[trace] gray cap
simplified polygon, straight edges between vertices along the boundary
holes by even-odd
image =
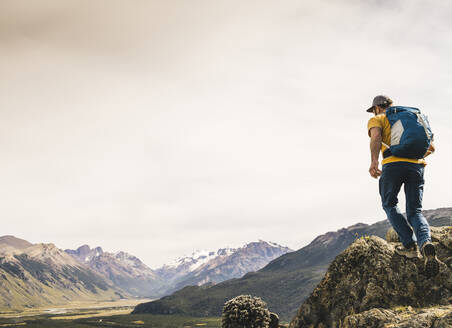
[[[366,110],[371,113],[372,113],[375,106],[381,106],[385,107],[392,104],[393,102],[390,98],[384,95],[378,95],[373,99],[372,106]]]

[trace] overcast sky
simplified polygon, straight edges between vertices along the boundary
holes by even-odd
[[[139,257],[152,268],[197,249],[214,250],[223,247],[237,247],[260,238],[298,249],[320,234],[359,222],[371,223],[384,218],[378,193],[378,181],[368,176],[370,160],[366,127],[369,116],[365,111],[376,94],[387,94],[398,104],[418,107],[429,116],[436,138],[437,153],[427,161],[424,209],[452,206],[449,191],[451,178],[452,102],[452,5],[451,1],[265,0],[95,0],[0,0],[0,219],[0,235],[12,235],[34,242],[51,242],[63,249],[88,244],[109,251],[126,251]]]

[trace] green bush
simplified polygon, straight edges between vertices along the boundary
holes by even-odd
[[[249,295],[241,295],[226,302],[223,308],[222,319],[222,328],[268,328],[270,321],[270,313],[265,302],[261,299],[257,297],[253,297]]]

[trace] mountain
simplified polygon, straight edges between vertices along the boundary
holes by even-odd
[[[272,260],[293,250],[274,243],[260,240],[257,242],[252,242],[247,244],[240,248],[223,248],[215,252],[199,251],[193,253],[192,256],[180,258],[169,265],[164,266],[155,272],[172,285],[166,292],[178,290],[186,286],[195,285],[200,286],[206,284],[216,284],[226,280],[241,277],[247,273],[259,270]]]
[[[33,245],[33,244],[25,240],[9,235],[5,236],[0,237],[0,250],[3,248],[8,247],[16,249],[24,249],[29,247]]]
[[[33,244],[12,236],[2,236],[0,242],[0,309],[5,310],[23,309],[25,307],[32,307],[65,304],[72,301],[97,300],[115,300],[128,295],[120,289],[113,286],[101,276],[75,260],[70,256],[52,244]]]
[[[125,252],[120,252],[114,253],[104,252],[101,247],[97,247],[92,250],[88,245],[84,245],[75,250],[66,249],[65,252],[69,254],[80,263],[87,265],[91,269],[110,281],[116,286],[129,293],[130,295],[140,297],[156,297],[163,284],[161,278],[152,270],[136,257]]]
[[[223,248],[216,251],[212,251],[198,250],[194,251],[190,256],[184,256],[176,259],[170,263],[164,265],[156,270],[156,273],[162,278],[170,282],[174,282],[179,280],[183,280],[186,276],[208,262],[222,256],[227,256],[235,252],[235,249],[229,248]]]
[[[101,247],[97,247],[93,249],[92,249],[87,245],[83,245],[76,249],[77,250],[66,249],[65,252],[69,254],[79,261],[81,263],[88,263],[94,258],[104,253],[102,248]]]
[[[224,248],[214,252],[196,252],[190,257],[180,258],[171,265],[166,265],[156,272],[149,268],[136,257],[125,252],[109,253],[98,247],[92,249],[86,244],[74,250],[61,250],[52,244],[32,244],[25,240],[11,236],[2,236],[0,240],[0,309],[9,310],[30,307],[65,304],[72,301],[117,299],[123,297],[158,297],[187,284],[201,285],[207,283],[217,283],[230,278],[241,276],[247,272],[261,268],[271,260],[291,250],[273,243],[261,241],[247,244],[243,247],[235,249]]]
[[[411,327],[452,327],[452,247],[452,227],[432,228],[432,240],[436,247],[440,265],[439,274],[431,278],[424,267],[424,260],[420,258],[409,258],[401,256],[394,251],[396,244],[390,238],[388,242],[378,237],[372,236],[358,239],[332,262],[324,278],[310,296],[300,307],[297,314],[290,324],[289,328],[314,327],[348,328]]]
[[[191,255],[179,258],[170,263],[155,270],[152,270],[134,256],[123,252],[114,253],[104,252],[101,246],[91,249],[88,245],[84,245],[75,250],[68,249],[64,251],[69,254],[80,263],[85,264],[120,288],[135,296],[155,298],[168,295],[177,290],[189,285],[215,284],[230,279],[240,277],[248,272],[258,270],[277,257],[291,251],[290,249],[271,242],[259,241],[247,244],[240,248],[223,248],[216,251],[195,251]]]
[[[242,294],[248,294],[261,297],[268,305],[270,311],[278,313],[282,319],[288,321],[295,315],[299,306],[309,295],[322,279],[330,263],[353,242],[360,237],[373,235],[383,237],[390,226],[389,221],[385,220],[369,225],[360,223],[334,232],[329,232],[316,238],[308,245],[297,251],[288,253],[279,257],[272,261],[259,271],[247,274],[241,278],[228,280],[213,286],[194,286],[186,287],[174,293],[159,300],[138,305],[132,313],[179,314],[184,314],[196,316],[220,316],[223,305],[227,300]],[[441,226],[450,225],[452,216],[452,207],[434,210],[424,211],[424,215],[432,226]]]

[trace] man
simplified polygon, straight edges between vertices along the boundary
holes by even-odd
[[[385,113],[392,106],[393,102],[389,97],[382,95],[374,97],[372,105],[366,112],[375,113],[368,123],[368,132],[370,139],[371,164],[369,170],[370,175],[374,178],[380,177],[379,184],[379,191],[381,196],[383,208],[387,215],[388,219],[401,240],[402,245],[396,247],[396,253],[411,258],[418,257],[418,244],[425,261],[425,270],[427,275],[434,276],[439,272],[439,263],[436,256],[436,250],[431,241],[430,227],[422,213],[422,201],[424,181],[424,168],[426,163],[424,158],[434,152],[434,147],[432,143],[423,158],[419,159],[397,157],[386,151],[391,144],[391,125]],[[406,219],[402,214],[397,205],[398,201],[397,197],[403,183],[406,199]],[[379,169],[379,157],[380,149],[383,155],[382,170]]]

